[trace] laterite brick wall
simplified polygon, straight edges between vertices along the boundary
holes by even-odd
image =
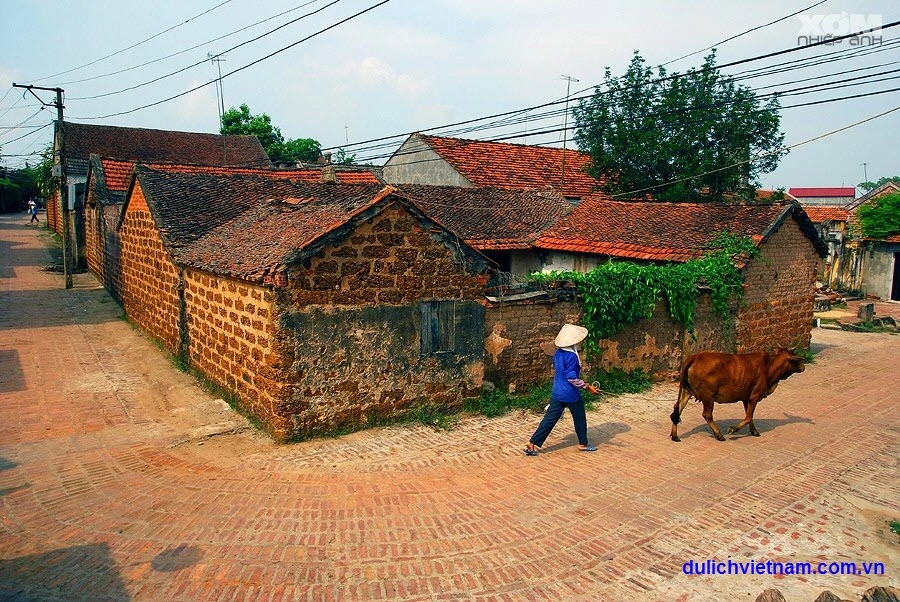
[[[112,204],[103,206],[101,234],[102,238],[103,280],[104,285],[114,298],[121,301],[123,288],[122,281],[121,242],[120,233],[117,229],[122,204]]]
[[[809,240],[801,231],[796,221],[789,218],[760,248],[761,256],[751,262],[745,269],[745,296],[737,314],[736,327],[739,353],[775,349],[781,347],[806,348],[810,345],[813,316],[814,287],[820,259]]]
[[[88,268],[101,282],[105,282],[104,274],[103,241],[102,206],[97,199],[96,191],[93,186],[88,190],[85,209],[85,252]]]
[[[374,418],[396,417],[422,401],[446,407],[458,407],[466,397],[479,395],[483,377],[483,306],[473,301],[483,295],[483,279],[459,263],[447,246],[422,227],[401,207],[383,210],[372,222],[360,225],[350,236],[289,273],[284,305],[291,308],[281,321],[291,333],[295,351],[290,374],[294,388],[288,409],[297,435],[319,432],[343,425],[359,426]],[[421,300],[452,300],[457,353],[421,355]]]
[[[46,217],[50,230],[61,235],[62,233],[61,207],[59,190],[57,188],[46,201]]]
[[[150,214],[141,189],[135,186],[121,229],[122,301],[128,318],[146,332],[161,341],[168,351],[175,355],[180,353],[180,325],[179,273],[163,246],[156,226]]]
[[[488,308],[485,323],[485,379],[503,387],[549,380],[553,375],[551,357],[555,350],[554,340],[562,325],[568,323],[581,324],[582,309],[579,302],[539,302],[493,304]],[[693,337],[680,325],[671,319],[663,301],[659,301],[652,317],[626,327],[615,336],[600,343],[602,354],[585,359],[583,370],[586,376],[595,370],[609,371],[615,368],[630,371],[640,369],[658,379],[666,378],[677,372],[684,357],[701,350],[734,351],[733,333],[729,333],[722,318],[712,310],[708,294],[700,296],[695,317],[695,332]]]
[[[260,419],[277,439],[284,439],[291,435],[291,423],[283,408],[290,382],[289,369],[291,363],[284,353],[283,340],[279,339],[275,293],[269,288],[189,269],[185,273],[185,304],[187,320],[188,358],[189,364],[204,374],[210,381],[235,394],[245,409]]]

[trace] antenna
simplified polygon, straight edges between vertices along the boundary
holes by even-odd
[[[565,170],[566,145],[567,135],[568,102],[570,95],[571,82],[579,82],[579,80],[569,75],[562,75],[561,78],[567,81],[567,87],[565,107],[564,117],[563,132],[562,170],[561,179],[560,192],[564,194]]]
[[[225,60],[225,55],[221,54],[214,54],[208,53],[208,58],[212,63],[216,63],[218,71],[218,76],[216,88],[217,96],[217,107],[219,114],[220,130],[223,124],[224,110],[224,93],[221,70],[221,62]]]

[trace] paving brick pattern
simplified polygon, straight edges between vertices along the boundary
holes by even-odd
[[[896,372],[900,338],[891,335],[815,330],[816,363],[787,381],[759,407],[756,423],[763,437],[731,436],[723,444],[713,439],[695,403],[685,412],[680,445],[670,441],[668,416],[677,391],[666,383],[643,395],[609,399],[589,413],[590,435],[599,452],[578,453],[571,425],[562,420],[538,458],[527,458],[519,451],[540,417],[517,412],[498,419],[466,418],[449,432],[418,426],[391,427],[281,447],[245,428],[246,424],[170,364],[157,349],[121,319],[122,313],[90,275],[76,275],[74,290],[63,290],[61,275],[41,270],[50,263],[46,230],[29,227],[19,214],[0,218],[0,599],[284,600],[751,600],[766,587],[779,587],[792,600],[813,600],[824,588],[856,600],[871,585],[900,585],[898,543],[885,521],[900,518],[898,394]],[[708,559],[884,562],[887,574],[879,576],[685,576],[681,564]],[[740,407],[717,406],[720,428],[738,422]]]

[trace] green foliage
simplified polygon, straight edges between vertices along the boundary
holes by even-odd
[[[719,234],[706,248],[702,256],[684,263],[640,264],[628,261],[610,261],[587,273],[571,272],[554,272],[547,274],[531,274],[532,281],[542,284],[563,280],[573,281],[582,297],[583,321],[589,332],[584,349],[589,353],[598,353],[600,341],[612,337],[629,324],[652,317],[658,298],[664,298],[672,318],[693,333],[693,322],[699,294],[698,285],[710,288],[712,308],[730,325],[729,300],[742,298],[742,274],[734,261],[744,261],[757,256],[759,252],[752,240],[726,231]]]
[[[333,163],[343,165],[350,165],[355,163],[356,158],[356,154],[349,154],[342,148],[338,148],[333,158]]]
[[[728,192],[754,199],[759,175],[774,170],[785,151],[780,151],[785,136],[780,131],[779,101],[775,97],[763,103],[750,88],[736,84],[733,78],[715,68],[715,51],[705,58],[702,69],[691,69],[681,77],[671,77],[662,66],[654,73],[637,51],[626,73],[620,77],[613,77],[610,68],[606,69],[604,85],[596,87],[594,95],[581,101],[574,110],[576,129],[575,139],[581,149],[590,153],[592,158],[591,174],[605,181],[605,190],[610,193],[625,193],[652,188],[649,193],[663,201],[720,201]],[[734,165],[755,158],[752,162]]]
[[[889,182],[893,182],[900,185],[900,176],[892,176],[888,177],[883,177],[875,182],[868,181],[857,184],[859,188],[867,192],[875,189]]]
[[[900,520],[893,520],[888,524],[890,524],[890,528],[892,532],[899,536],[900,536]]]
[[[222,118],[220,133],[226,135],[256,135],[271,161],[296,161],[315,162],[321,154],[321,146],[319,142],[310,138],[285,139],[279,128],[273,125],[271,119],[267,114],[253,115],[247,104],[243,104],[238,108],[233,107],[226,111]]]
[[[863,235],[868,238],[879,239],[887,238],[895,234],[900,234],[900,192],[875,198],[859,207],[857,211]]]
[[[523,388],[519,393],[508,393],[498,389],[490,393],[484,392],[480,398],[469,399],[466,403],[465,410],[470,413],[483,415],[489,417],[495,417],[503,415],[514,409],[523,409],[538,412],[543,409],[550,397],[551,384],[550,382]]]
[[[592,381],[598,385],[600,390],[605,394],[618,395],[628,393],[640,393],[649,390],[652,386],[652,378],[642,370],[638,369],[628,372],[619,368],[615,368],[610,371],[599,371],[594,374]]]

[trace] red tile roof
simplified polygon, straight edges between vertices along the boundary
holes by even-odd
[[[590,163],[590,154],[568,148],[565,152],[565,178],[562,177],[563,149],[432,136],[418,134],[429,146],[475,186],[514,189],[543,189],[551,187],[562,190],[563,194],[571,196],[584,196],[597,190],[600,182],[583,171]]]
[[[260,282],[290,262],[297,261],[302,252],[328,234],[370,214],[390,202],[399,202],[422,218],[437,223],[426,216],[419,207],[392,188],[379,185],[314,183],[286,176],[291,173],[271,170],[185,170],[183,166],[161,165],[154,169],[140,165],[135,168],[136,180],[140,185],[167,248],[177,263],[219,274]],[[465,253],[475,254],[464,246]],[[454,236],[441,229],[448,238]]]
[[[601,255],[640,260],[685,262],[702,254],[702,249],[711,243],[717,234],[724,230],[751,237],[757,245],[762,243],[788,215],[794,215],[801,223],[801,228],[821,254],[824,248],[814,227],[797,204],[792,202],[730,204],[710,203],[666,203],[643,201],[613,201],[598,195],[585,199],[569,214],[543,233],[535,242],[535,246],[542,249]]]
[[[508,190],[496,188],[472,188],[441,186],[409,185],[397,185],[398,191],[411,200],[431,217],[456,234],[469,245],[480,251],[528,249],[539,234],[573,209],[571,204],[557,192],[550,190]]]
[[[813,197],[855,197],[855,188],[851,187],[825,187],[819,188],[815,187],[797,188],[790,188],[788,193],[799,199]]]
[[[804,210],[812,222],[819,223],[826,221],[848,221],[850,213],[848,209],[840,206],[805,205]]]
[[[205,165],[229,165],[251,167],[270,167],[271,163],[256,136],[224,136],[216,134],[135,128],[65,122],[65,153],[72,173],[86,173],[88,156],[93,153],[105,158],[143,162],[175,162]]]

